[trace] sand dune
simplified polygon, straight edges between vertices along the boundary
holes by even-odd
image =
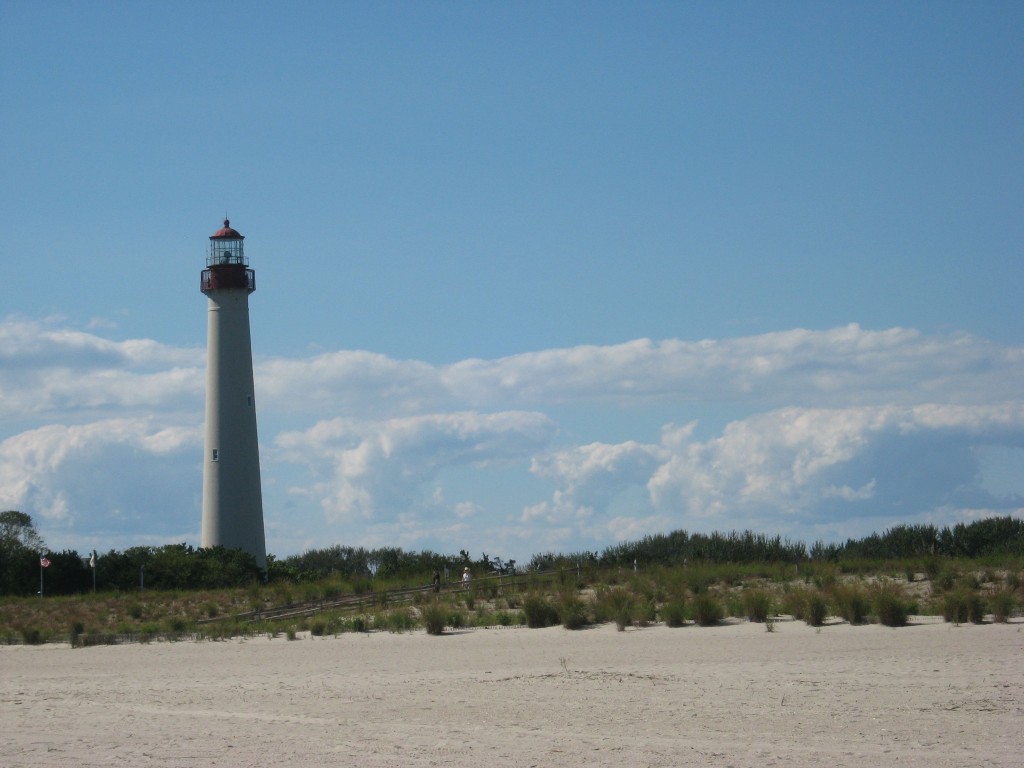
[[[617,632],[612,624],[580,631],[512,629],[471,630],[437,637],[422,634],[347,634],[335,638],[267,639],[170,643],[77,649],[58,646],[0,648],[0,764],[7,766],[305,766],[676,766],[1021,766],[1024,753],[1024,623],[955,627],[929,617],[903,629],[837,624],[817,630],[798,622],[779,622],[774,633],[745,622],[714,628],[648,628]]]

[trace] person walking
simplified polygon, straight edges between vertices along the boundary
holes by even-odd
[[[471,576],[469,567],[467,565],[464,569],[462,576],[462,584],[464,589],[468,589],[471,580]]]

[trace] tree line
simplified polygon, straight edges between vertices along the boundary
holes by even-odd
[[[434,568],[455,578],[466,565],[478,575],[511,572],[517,563],[486,554],[474,559],[465,549],[454,555],[389,547],[374,549],[336,545],[279,559],[268,554],[266,571],[261,571],[254,558],[243,551],[221,547],[195,548],[184,543],[81,555],[72,549],[54,553],[46,548],[29,515],[16,511],[0,512],[0,595],[29,595],[39,592],[42,577],[44,594],[77,594],[93,590],[124,591],[146,588],[163,590],[237,587],[265,581],[292,582],[316,581],[336,575],[351,580],[428,578]],[[978,558],[994,555],[1024,555],[1024,521],[1007,515],[941,528],[931,525],[899,525],[880,533],[838,544],[818,541],[808,548],[804,543],[748,531],[704,534],[679,530],[609,546],[602,552],[543,553],[535,555],[522,570],[537,571],[585,566],[682,565],[690,563],[797,563],[808,559],[836,561],[858,559],[881,560],[927,556]]]
[[[670,565],[692,562],[726,563],[777,562],[798,562],[809,559],[834,561],[864,559],[871,560],[904,559],[930,555],[955,558],[978,558],[996,555],[1024,555],[1024,520],[1004,516],[939,528],[933,525],[897,525],[881,534],[873,533],[861,539],[849,539],[844,543],[815,542],[809,549],[803,542],[794,542],[749,531],[705,534],[682,531],[652,535],[635,542],[624,543],[607,548],[601,555],[593,555],[593,561],[600,565],[627,565],[634,561]]]
[[[933,525],[897,525],[882,534],[872,534],[862,539],[848,539],[843,545],[816,542],[809,552],[814,559],[894,559],[933,555],[958,558],[978,558],[993,555],[1024,555],[1024,520],[1006,516],[982,519],[968,524],[959,523],[951,527],[938,528]]]

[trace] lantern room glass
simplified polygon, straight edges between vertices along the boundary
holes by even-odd
[[[247,265],[244,255],[243,243],[241,239],[218,238],[211,239],[210,252],[207,261],[207,266],[227,265],[232,264]]]

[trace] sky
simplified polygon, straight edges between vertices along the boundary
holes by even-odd
[[[267,547],[278,558],[336,544],[530,559],[536,553],[593,551],[655,533],[751,530],[809,543],[859,537],[900,524],[950,525],[996,515],[1024,516],[1024,314],[1020,309],[1024,231],[1024,6],[1018,3],[660,2],[37,2],[0,0],[0,508],[28,512],[50,549],[88,551],[200,541],[207,299],[198,290],[211,235],[227,216],[242,234],[257,286],[250,305]]]

